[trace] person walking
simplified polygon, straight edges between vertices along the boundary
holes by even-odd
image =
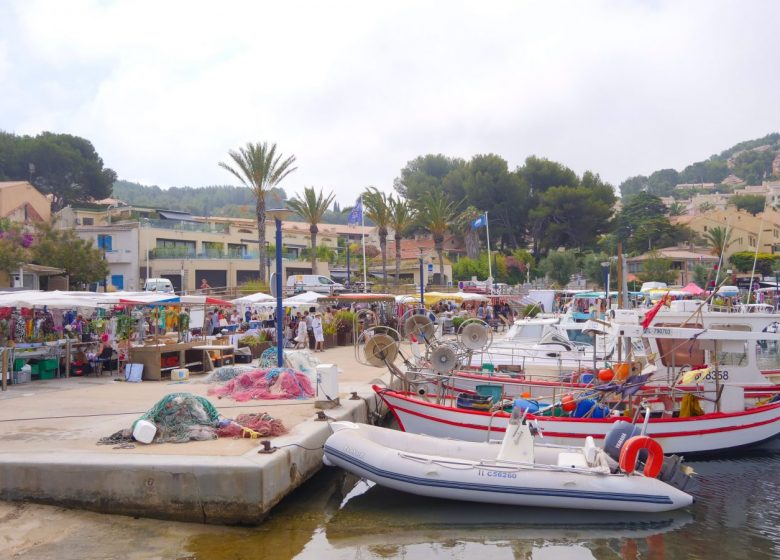
[[[314,351],[324,352],[324,333],[323,328],[322,317],[320,313],[316,313],[312,321],[312,329],[315,341],[315,346]]]
[[[295,349],[305,349],[308,345],[308,332],[306,322],[303,318],[300,318],[298,322],[297,331],[297,335],[295,339],[296,343]]]

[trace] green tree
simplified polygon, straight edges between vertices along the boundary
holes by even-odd
[[[265,199],[266,192],[280,183],[284,178],[298,168],[293,166],[295,159],[294,155],[284,159],[281,153],[277,155],[277,148],[276,144],[248,142],[245,147],[229,151],[228,154],[233,162],[233,166],[220,161],[219,166],[228,171],[237,178],[247,187],[251,189],[255,197],[255,212],[258,229],[259,257],[259,272],[260,278],[266,278],[265,229],[266,212]]]
[[[765,276],[774,276],[774,271],[780,261],[780,255],[767,253],[757,253],[750,251],[743,251],[732,254],[729,258],[729,262],[739,271],[745,273],[752,272],[755,261],[755,272]]]
[[[8,219],[0,218],[0,270],[9,275],[18,270],[21,265],[29,261],[29,256],[27,248],[30,245],[31,239],[27,237],[20,226],[9,221]]]
[[[391,202],[385,193],[373,187],[369,187],[363,195],[363,202],[365,209],[365,216],[372,221],[377,228],[377,232],[379,239],[382,264],[383,284],[387,287],[387,245],[388,227],[391,221]]]
[[[705,241],[710,248],[711,255],[720,256],[726,251],[731,244],[731,232],[725,227],[718,226],[709,229],[704,235]]]
[[[545,258],[541,260],[539,265],[542,272],[547,276],[559,287],[564,288],[570,281],[572,275],[578,270],[578,264],[576,255],[574,251],[551,251]]]
[[[415,212],[403,198],[395,198],[391,195],[389,198],[390,212],[390,217],[389,226],[393,229],[394,235],[396,256],[395,265],[395,284],[399,286],[400,280],[401,242],[404,236],[410,231],[416,220]]]
[[[432,235],[439,262],[440,281],[444,282],[443,240],[446,233],[450,227],[456,215],[456,205],[441,191],[434,190],[425,193],[416,203],[417,221],[420,226]]]
[[[594,246],[598,237],[612,230],[611,218],[616,198],[612,186],[601,181],[598,175],[586,171],[579,187],[552,187],[540,194],[536,208],[529,213],[536,226],[540,249],[547,250],[562,247],[582,249]]]
[[[92,241],[79,238],[74,229],[58,230],[47,224],[39,224],[36,243],[32,246],[31,251],[32,263],[64,269],[69,276],[71,284],[82,286],[95,282],[100,282],[106,279],[109,269],[102,250],[95,247]]]
[[[0,177],[15,180],[30,180],[41,193],[52,195],[52,210],[60,210],[69,204],[106,198],[111,195],[112,185],[117,177],[114,171],[105,167],[102,159],[88,140],[77,136],[44,132],[34,137],[3,133],[0,139],[0,152],[4,152],[0,160]]]
[[[610,289],[618,287],[617,268],[617,264],[616,260],[610,259],[608,255],[604,253],[591,253],[583,257],[581,263],[581,268],[586,278],[592,282],[604,288],[604,268],[601,263],[605,262],[609,262],[610,285]]]
[[[294,198],[288,201],[288,207],[295,212],[309,224],[311,244],[312,251],[310,252],[311,258],[312,273],[317,275],[317,235],[319,230],[318,225],[321,221],[324,214],[332,203],[336,196],[332,192],[325,196],[321,188],[318,195],[312,187],[305,187],[303,196],[298,195]]]
[[[674,217],[683,216],[687,214],[687,208],[682,202],[674,201],[669,208],[669,216]]]
[[[401,172],[401,176],[394,181],[394,187],[401,196],[413,204],[423,197],[425,193],[435,190],[439,190],[447,194],[450,199],[456,201],[462,200],[464,196],[462,184],[462,176],[457,173],[453,173],[466,167],[465,161],[458,158],[451,158],[441,154],[429,154],[424,156],[420,156],[408,162]],[[452,174],[447,181],[447,177]]]
[[[624,201],[623,207],[616,217],[616,235],[624,241],[624,249],[629,252],[640,253],[651,249],[665,247],[675,243],[679,230],[672,225],[667,215],[667,209],[659,197],[646,192],[641,192],[630,197]]]
[[[511,247],[517,247],[525,231],[526,209],[528,205],[528,188],[523,178],[519,174],[509,172],[507,162],[496,154],[475,155],[469,163],[464,187],[468,204],[488,213],[491,240],[501,239],[502,243]]]
[[[733,195],[729,200],[728,205],[736,207],[739,210],[745,210],[755,216],[756,215],[764,210],[766,199],[763,195]]]
[[[670,259],[659,256],[658,252],[652,251],[643,264],[643,270],[637,275],[642,282],[649,282],[654,281],[659,282],[663,282],[667,284],[673,284],[677,279],[677,273],[671,268],[672,262]]]
[[[712,275],[712,269],[702,264],[695,264],[693,272],[693,282],[701,288],[706,289],[709,281]]]

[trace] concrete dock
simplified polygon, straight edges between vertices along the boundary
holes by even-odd
[[[223,417],[232,418],[242,413],[265,412],[282,421],[289,433],[270,439],[276,452],[261,455],[259,440],[222,438],[216,440],[128,446],[96,445],[99,439],[131,426],[137,418],[167,394],[185,392],[206,396],[210,386],[196,376],[185,382],[155,381],[127,383],[107,375],[39,381],[9,387],[0,397],[0,500],[35,502],[115,514],[219,524],[257,524],[263,521],[273,506],[321,468],[322,446],[331,432],[328,421],[318,421],[313,399],[237,402],[224,398],[208,397]],[[352,347],[339,347],[312,355],[321,362],[339,365],[340,406],[323,411],[333,420],[368,421],[378,401],[369,385],[378,378],[387,379],[387,370],[358,364]],[[360,398],[349,400],[354,390]]]

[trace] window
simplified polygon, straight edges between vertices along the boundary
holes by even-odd
[[[333,283],[331,280],[325,277],[320,276],[319,279],[319,283],[325,285],[329,285]]]
[[[247,255],[247,244],[240,244],[228,243],[228,250],[229,256],[236,258],[241,258]]]
[[[159,258],[173,257],[195,256],[196,250],[196,245],[195,241],[190,241],[170,239],[164,239],[158,238],[156,241],[156,248],[153,254]]]
[[[112,235],[97,235],[97,245],[98,249],[103,249],[106,253],[112,251]]]
[[[94,219],[92,218],[85,217],[83,218],[82,219],[82,224],[86,226],[88,225],[89,226],[94,225]]]

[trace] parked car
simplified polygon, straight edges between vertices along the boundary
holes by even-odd
[[[166,278],[148,278],[145,282],[144,287],[144,291],[151,292],[174,293],[174,288],[171,281]]]
[[[347,291],[342,284],[338,283],[327,277],[319,275],[292,275],[287,278],[286,285],[289,292],[298,293],[309,291],[326,294],[339,294]]]

